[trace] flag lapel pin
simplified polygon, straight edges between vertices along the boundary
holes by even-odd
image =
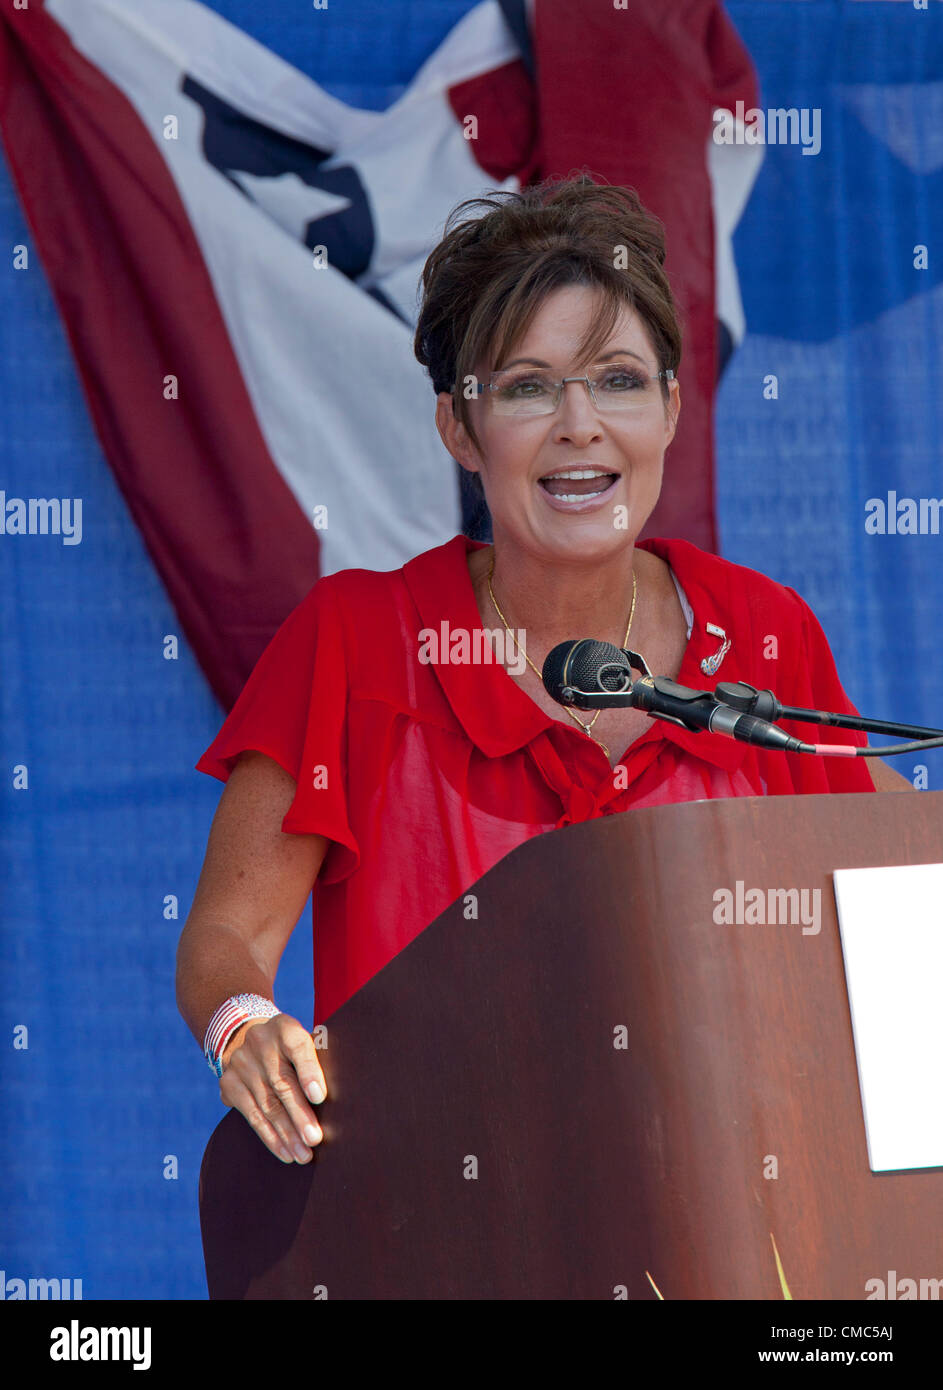
[[[725,631],[722,627],[709,621],[706,625],[707,634],[721,638],[721,645],[717,651],[711,655],[702,659],[700,663],[700,668],[704,674],[711,676],[715,675],[732,644]]]

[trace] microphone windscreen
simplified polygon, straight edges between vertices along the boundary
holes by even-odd
[[[623,650],[610,643],[587,639],[571,640],[556,645],[547,656],[542,671],[542,677],[545,688],[552,698],[560,702],[562,690],[568,686],[585,691],[605,690],[612,692],[622,691],[632,682],[631,668]]]

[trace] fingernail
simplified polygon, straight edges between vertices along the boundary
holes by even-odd
[[[280,1148],[279,1152],[279,1156],[283,1162],[290,1163],[294,1161],[292,1155],[284,1148]]]
[[[317,1082],[313,1082],[308,1085],[307,1092],[308,1098],[314,1103],[319,1103],[323,1101],[324,1097],[324,1091]]]
[[[303,1132],[304,1137],[308,1144],[314,1145],[321,1139],[320,1131],[310,1124],[305,1127]]]

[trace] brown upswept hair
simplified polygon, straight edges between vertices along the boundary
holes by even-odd
[[[643,207],[634,188],[598,183],[583,169],[577,175],[463,200],[449,212],[442,239],[426,259],[422,274],[422,299],[414,340],[414,355],[429,372],[435,392],[451,392],[453,412],[481,451],[462,385],[479,360],[490,361],[492,371],[498,370],[524,335],[543,300],[556,288],[583,284],[601,291],[603,307],[579,346],[579,365],[590,363],[612,332],[621,309],[628,305],[638,313],[650,336],[660,371],[679,368],[682,340],[678,312],[663,267],[666,253],[663,223]],[[480,217],[463,218],[464,210],[483,204],[490,209]],[[665,403],[670,391],[664,377],[660,384]],[[616,268],[617,252],[627,264]],[[472,477],[480,492],[480,477]]]

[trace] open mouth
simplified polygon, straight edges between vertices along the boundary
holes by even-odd
[[[619,475],[614,473],[603,473],[594,469],[573,469],[566,473],[540,478],[540,485],[549,495],[563,502],[577,502],[599,497],[610,490],[618,480]]]

